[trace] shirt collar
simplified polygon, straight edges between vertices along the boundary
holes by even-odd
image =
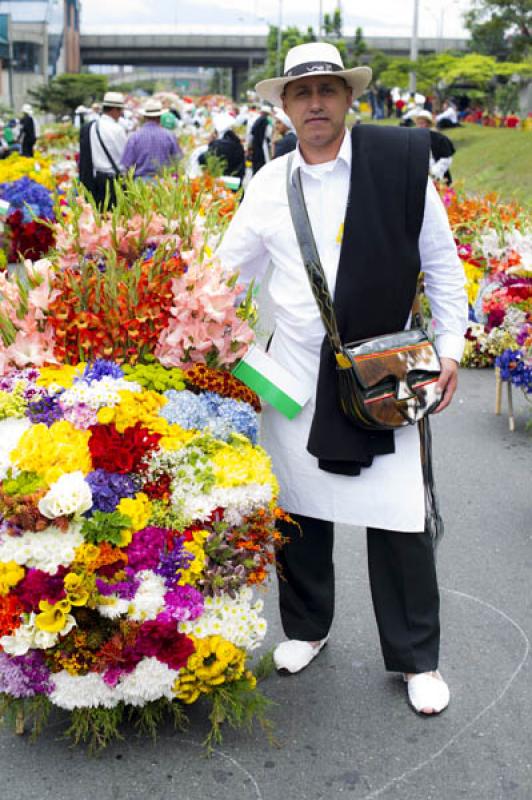
[[[350,132],[346,127],[340,149],[336,158],[330,162],[332,171],[339,161],[345,164],[350,172],[351,168],[352,154],[352,146]],[[309,165],[305,162],[298,143],[294,152],[291,169],[291,180],[295,170],[299,167],[304,171]]]

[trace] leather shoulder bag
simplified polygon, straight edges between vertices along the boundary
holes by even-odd
[[[417,295],[412,311],[412,328],[399,332],[343,344],[340,337],[333,304],[312,231],[303,193],[300,168],[296,168],[292,177],[292,154],[287,161],[287,195],[292,219],[303,261],[314,297],[317,303],[327,336],[336,359],[339,401],[343,413],[356,425],[369,430],[392,430],[417,423],[437,407],[441,399],[437,386],[441,368],[438,355],[426,332],[421,326],[419,299]]]

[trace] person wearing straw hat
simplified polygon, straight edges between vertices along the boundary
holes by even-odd
[[[268,290],[273,305],[275,328],[268,354],[298,382],[312,389],[312,398],[291,421],[270,405],[263,410],[262,443],[269,454],[281,487],[280,502],[299,526],[282,528],[289,541],[279,555],[280,574],[279,589],[281,619],[287,639],[273,651],[277,670],[294,674],[307,667],[327,643],[334,612],[333,524],[366,526],[372,597],[386,670],[403,673],[410,704],[418,713],[439,714],[449,703],[449,690],[439,672],[439,597],[432,537],[426,525],[425,495],[418,433],[415,424],[395,431],[365,431],[342,414],[337,398],[336,365],[300,252],[288,204],[287,185],[300,177],[311,228],[331,293],[343,342],[392,333],[407,326],[420,270],[424,270],[426,291],[434,314],[436,343],[441,359],[439,412],[449,405],[455,390],[468,314],[464,275],[442,202],[428,177],[429,136],[422,130],[363,125],[346,128],[346,115],[369,84],[372,71],[365,65],[346,70],[336,46],[320,42],[296,46],[287,52],[283,75],[260,82],[255,89],[264,101],[283,108],[295,128],[299,144],[294,152],[270,161],[251,181],[217,252],[225,268],[240,272],[240,283],[260,282],[272,262]]]
[[[35,123],[33,116],[33,111],[32,106],[28,104],[24,104],[21,110],[22,112],[20,122],[20,151],[22,156],[30,158],[33,158],[33,152],[37,137]]]
[[[161,126],[161,117],[164,110],[162,104],[159,100],[151,98],[147,100],[141,112],[144,122],[140,129],[131,135],[127,143],[122,160],[123,167],[128,170],[134,167],[134,177],[146,180],[153,179],[163,168],[171,165],[181,159],[183,154],[174,135]]]
[[[80,179],[93,195],[96,202],[101,209],[107,199],[109,209],[115,204],[116,200],[114,181],[121,175],[121,160],[127,140],[127,134],[119,122],[125,107],[125,99],[122,93],[114,91],[107,91],[104,96],[102,103],[102,114],[89,122],[80,130]]]
[[[433,130],[433,118],[431,113],[427,110],[417,110],[413,116],[415,124],[418,128],[428,128],[430,136],[430,148],[431,152],[430,161],[430,174],[436,180],[443,181],[448,185],[452,185],[452,179],[450,168],[452,162],[452,158],[455,152],[455,148],[451,140],[441,132]]]
[[[249,154],[251,159],[252,169],[252,173],[255,174],[267,163],[271,160],[271,153],[270,148],[273,129],[270,121],[271,107],[265,104],[260,107],[260,114],[253,124],[250,136],[251,141]]]
[[[275,119],[275,128],[274,132],[277,137],[274,141],[273,146],[273,158],[277,158],[290,152],[296,148],[297,144],[297,137],[290,119],[281,108],[276,107],[273,111]]]
[[[214,137],[210,142],[206,151],[199,156],[198,161],[203,166],[207,165],[209,156],[215,156],[224,162],[224,174],[240,179],[240,186],[245,174],[245,152],[239,137],[234,133],[233,128],[236,122],[235,118],[226,112],[221,112],[213,116],[213,123],[215,130]]]

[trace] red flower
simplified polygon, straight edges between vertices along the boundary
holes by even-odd
[[[121,433],[117,431],[115,425],[112,423],[108,425],[92,426],[89,444],[94,469],[100,468],[111,472],[125,474],[140,471],[141,465],[148,453],[157,446],[161,437],[160,434],[150,432],[138,423]]]
[[[148,657],[155,657],[160,661],[167,664],[171,669],[178,670],[185,665],[189,657],[195,650],[192,640],[185,635],[176,631],[175,623],[156,620],[144,622],[140,629],[135,645],[136,652]]]

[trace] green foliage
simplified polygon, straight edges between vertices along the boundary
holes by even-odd
[[[155,744],[159,729],[167,717],[171,717],[176,730],[183,732],[187,729],[189,722],[187,715],[181,703],[164,698],[160,700],[148,703],[141,707],[133,708],[129,706],[129,712],[128,719],[133,720],[135,726],[140,736],[145,735],[150,737]]]
[[[132,527],[132,521],[128,516],[116,511],[108,513],[96,510],[90,518],[84,518],[82,525],[82,532],[86,541],[92,544],[98,544],[105,541],[118,546],[122,544],[123,540],[122,533]]]
[[[50,714],[53,706],[46,695],[38,695],[28,698],[14,698],[4,693],[0,693],[0,725],[5,724],[17,730],[17,734],[24,731],[17,729],[20,722],[23,728],[30,720],[31,724],[31,736],[33,740],[41,734]]]
[[[368,47],[363,37],[363,31],[361,27],[356,27],[355,34],[353,40],[350,57],[350,66],[358,66],[362,61],[364,56],[368,53]],[[375,74],[373,79],[376,79]]]
[[[483,54],[491,55],[500,59],[509,60],[518,60],[526,58],[530,54],[532,22],[532,5],[530,0],[474,0],[473,7],[465,16],[466,26],[471,34],[471,49]]]
[[[71,711],[70,724],[64,734],[64,738],[72,739],[74,744],[86,744],[91,755],[109,745],[113,741],[125,739],[120,730],[120,726],[124,718],[125,708],[124,703],[119,703],[116,707],[110,708],[99,707],[93,708],[76,708]]]
[[[42,111],[61,116],[66,114],[73,115],[76,108],[82,104],[86,105],[101,99],[107,88],[107,76],[86,73],[79,74],[64,74],[54,77],[46,84],[40,85],[29,91],[34,102]]]
[[[256,720],[267,736],[270,743],[274,743],[271,723],[266,716],[267,709],[272,705],[272,701],[267,698],[257,689],[250,689],[249,681],[244,678],[238,681],[221,685],[205,697],[212,707],[209,716],[211,728],[204,742],[208,752],[212,752],[215,745],[221,744],[223,739],[222,730],[223,724],[227,724],[232,728],[243,728],[250,733]]]

